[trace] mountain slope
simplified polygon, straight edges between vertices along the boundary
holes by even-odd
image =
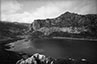
[[[31,24],[32,28],[30,29],[34,30],[34,33],[38,31],[44,33],[44,36],[51,36],[56,37],[56,36],[52,34],[54,33],[55,34],[59,37],[70,37],[85,38],[97,38],[97,14],[93,14],[81,15],[74,13],[67,12],[55,18],[49,19],[42,19],[44,20],[40,19],[34,20],[35,21]],[[62,35],[57,35],[58,33],[61,34],[63,35],[61,36]],[[68,36],[65,36],[66,35]]]
[[[5,39],[10,38],[8,39],[13,38],[14,38],[18,36],[19,35],[23,35],[25,31],[29,30],[29,24],[20,23],[12,22],[0,21],[0,41],[1,39]]]

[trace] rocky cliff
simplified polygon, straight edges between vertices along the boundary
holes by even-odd
[[[81,15],[74,13],[67,12],[55,18],[49,19],[40,19],[34,20],[34,21],[31,25],[32,29],[37,32],[38,31],[44,33],[45,36],[48,36],[55,32],[60,33],[58,34],[63,33],[64,33],[64,38],[66,33],[67,34],[68,32],[69,35],[67,36],[71,36],[72,34],[72,37],[85,37],[85,38],[89,37],[92,38],[90,37],[97,38],[97,14],[93,14]],[[61,36],[59,35],[58,35],[59,37]]]

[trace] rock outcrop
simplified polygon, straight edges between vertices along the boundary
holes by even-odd
[[[22,59],[20,60],[15,64],[49,64],[47,63],[52,64],[53,60],[52,62],[51,59],[45,57],[47,56],[43,55],[42,55],[38,53],[35,54],[29,58],[25,59],[26,60]]]
[[[86,59],[77,60],[72,58],[63,59],[65,58],[56,59],[49,57],[48,57],[44,55],[42,55],[38,53],[37,53],[32,56],[26,59],[22,59],[16,62],[18,63],[15,64],[93,64],[89,62],[88,63],[87,59]]]

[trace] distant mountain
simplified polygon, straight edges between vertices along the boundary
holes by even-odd
[[[45,35],[43,36],[57,37],[55,36],[60,37],[70,37],[85,38],[97,38],[97,14],[93,14],[81,15],[74,13],[67,12],[55,18],[49,19],[41,19],[33,20],[35,21],[31,24],[32,28],[31,28],[34,32],[35,34],[35,30],[37,32],[41,32],[43,34]]]
[[[22,23],[10,22],[4,21],[0,21],[0,41],[1,39],[14,38],[19,35],[23,35],[28,29],[29,31],[29,25],[31,24]]]
[[[16,62],[18,63],[15,64],[93,64],[89,62],[88,63],[87,59],[82,59],[78,60],[71,58],[61,58],[57,59],[50,57],[48,57],[44,55],[37,53],[35,54],[34,54],[30,57],[29,57],[26,59],[22,59]]]

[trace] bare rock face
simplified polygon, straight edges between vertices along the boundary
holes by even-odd
[[[43,27],[49,27],[47,28],[52,27],[84,27],[89,26],[87,25],[92,23],[90,22],[94,23],[92,22],[96,23],[95,22],[97,23],[97,14],[93,14],[81,15],[75,13],[65,12],[66,13],[62,14],[59,16],[55,18],[51,19],[40,19],[34,20],[34,23],[33,21],[32,26],[34,30],[37,30]]]

